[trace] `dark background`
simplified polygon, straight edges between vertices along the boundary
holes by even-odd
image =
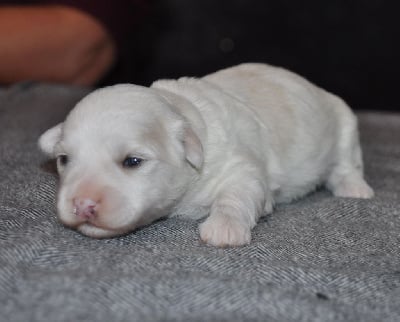
[[[322,87],[341,96],[355,109],[383,109],[400,110],[398,101],[399,49],[399,13],[395,1],[361,0],[324,1],[212,0],[166,0],[152,2],[150,13],[132,35],[130,46],[124,49],[120,64],[108,78],[108,82],[131,82],[146,85],[159,78],[175,78],[181,76],[200,76],[219,69],[244,62],[264,62],[288,68],[302,75]]]

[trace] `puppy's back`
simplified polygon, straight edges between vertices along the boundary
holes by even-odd
[[[285,69],[261,63],[246,63],[205,76],[203,79],[218,86],[226,93],[241,101],[245,106],[253,111],[272,133],[280,133],[278,141],[305,140],[304,135],[308,133],[304,129],[311,131],[310,135],[317,137],[328,130],[335,132],[333,125],[339,120],[339,116],[342,112],[343,106],[337,106],[335,96],[298,75]],[[289,142],[277,142],[281,147]],[[329,133],[334,137],[337,133]]]

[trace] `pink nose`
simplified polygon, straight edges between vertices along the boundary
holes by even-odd
[[[73,201],[74,210],[73,210],[75,215],[83,219],[87,220],[95,218],[97,214],[98,203],[88,198],[74,198]]]

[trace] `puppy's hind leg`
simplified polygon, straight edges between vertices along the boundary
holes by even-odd
[[[362,154],[359,139],[357,123],[357,119],[345,104],[345,103],[338,99],[337,103],[342,105],[338,107],[341,118],[341,126],[337,148],[336,163],[334,165],[326,183],[327,188],[336,196],[340,197],[359,198],[372,198],[375,194],[363,177],[363,167]]]
[[[215,246],[221,247],[238,246],[250,243],[251,237],[251,230],[255,225],[258,219],[262,213],[265,202],[265,195],[263,187],[257,180],[251,181],[239,182],[224,188],[212,205],[210,215],[199,227],[201,239],[208,244]]]

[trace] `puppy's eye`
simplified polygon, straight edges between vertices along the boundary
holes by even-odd
[[[124,161],[123,162],[123,167],[127,168],[131,168],[139,166],[142,163],[143,159],[136,157],[126,157]]]
[[[57,157],[57,161],[59,165],[63,166],[67,165],[68,161],[68,156],[64,154],[59,155]]]

